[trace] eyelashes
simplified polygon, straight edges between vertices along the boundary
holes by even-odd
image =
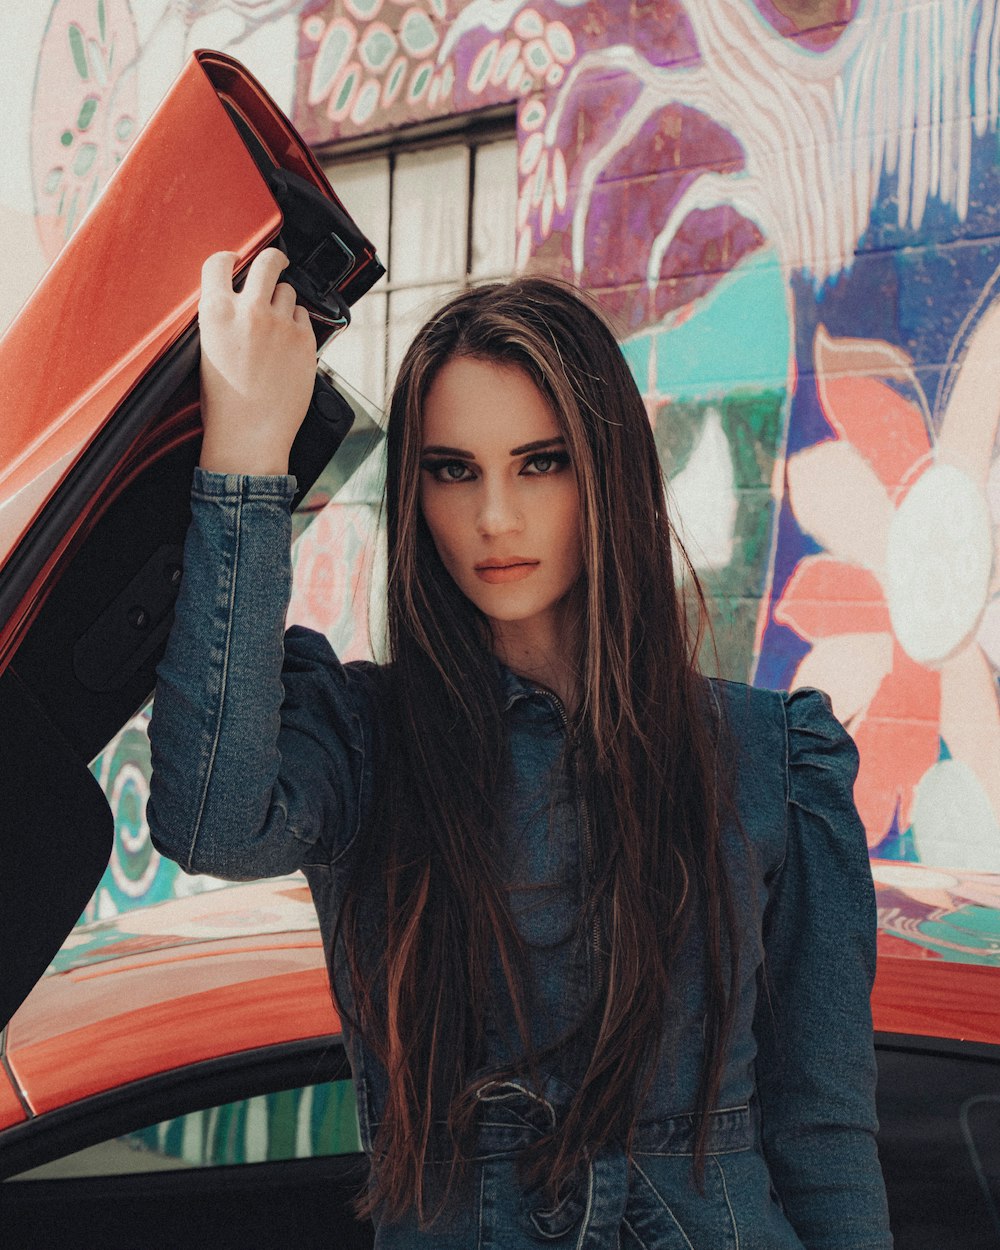
[[[454,459],[429,457],[421,460],[420,467],[436,481],[446,485],[476,480],[477,474],[466,461]],[[556,450],[549,452],[540,452],[528,456],[519,472],[520,476],[553,476],[571,465],[568,452]]]
[[[435,480],[447,484],[458,481],[474,481],[474,475],[464,460],[446,460],[430,458],[420,461],[420,467]]]
[[[474,480],[474,477],[465,462],[456,460],[438,459],[426,459],[421,461],[421,469],[429,474],[434,480],[443,484]]]
[[[548,476],[559,472],[570,464],[570,457],[567,452],[555,450],[550,452],[537,453],[529,457],[521,471],[522,475],[529,466],[535,467],[535,472],[527,475],[532,476]],[[541,469],[541,464],[549,465],[549,468]]]

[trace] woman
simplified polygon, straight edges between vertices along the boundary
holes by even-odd
[[[284,257],[267,250],[253,264],[242,293],[233,294],[231,254],[206,262],[201,309],[204,439],[175,626],[157,684],[149,822],[156,845],[188,870],[246,879],[303,867],[313,890],[354,1073],[363,1143],[373,1162],[367,1205],[384,1248],[569,1246],[880,1250],[891,1244],[874,1139],[874,1066],[868,998],[874,966],[874,902],[864,836],[851,799],[857,752],[817,691],[782,695],[701,679],[694,668],[704,604],[680,593],[659,465],[644,406],[613,337],[599,316],[566,286],[534,278],[460,294],[421,329],[400,368],[387,427],[388,664],[340,664],[320,634],[282,626],[289,595],[289,449],[310,395],[315,351],[307,316],[280,277]]]

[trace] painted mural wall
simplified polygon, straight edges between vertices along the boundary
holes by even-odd
[[[781,688],[813,683],[827,690],[862,752],[856,797],[867,828],[885,927],[937,958],[1000,962],[1000,280],[1000,1],[980,0],[360,0],[240,3],[235,0],[46,0],[22,25],[15,117],[23,144],[7,166],[0,211],[27,238],[8,290],[23,294],[82,214],[190,48],[210,44],[245,59],[314,145],[513,102],[520,148],[516,263],[569,276],[596,292],[613,318],[648,408],[684,538],[711,594],[720,660],[726,674]],[[205,884],[180,877],[150,850],[142,815],[147,762],[141,717],[99,758],[119,819],[116,859],[91,912],[100,914]],[[355,608],[331,616],[320,589],[359,584],[371,555],[361,520],[368,497],[356,487],[302,538],[295,616],[324,627],[349,655],[365,653],[369,637]]]

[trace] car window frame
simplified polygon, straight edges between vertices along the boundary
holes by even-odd
[[[349,1078],[351,1074],[342,1034],[336,1033],[248,1050],[155,1074],[27,1119],[0,1132],[0,1183],[13,1183],[21,1173],[109,1139],[170,1119],[236,1100]]]

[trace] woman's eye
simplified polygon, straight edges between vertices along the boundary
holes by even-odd
[[[473,475],[466,464],[460,461],[426,461],[421,465],[425,471],[429,472],[433,479],[439,482],[448,483],[472,480]]]
[[[551,475],[566,467],[570,463],[568,454],[560,452],[535,454],[527,461],[522,471],[531,475]]]

